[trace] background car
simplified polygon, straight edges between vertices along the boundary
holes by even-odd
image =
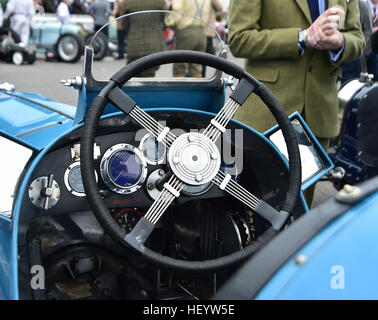
[[[74,23],[63,25],[57,19],[55,14],[47,14],[45,15],[37,15],[33,17],[32,24],[32,28],[29,40],[29,44],[35,45],[37,48],[37,52],[41,53],[45,53],[49,50],[55,51],[59,60],[66,62],[75,62],[79,60],[83,53],[84,47],[83,29]]]
[[[18,34],[11,30],[7,29],[0,29],[0,60],[3,60],[7,62],[12,62],[13,64],[20,65],[24,63],[33,64],[36,59],[36,50],[35,46],[31,45],[24,46],[20,45],[20,39]]]

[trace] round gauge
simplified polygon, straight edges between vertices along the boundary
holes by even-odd
[[[133,146],[128,144],[119,144],[112,147],[106,151],[101,161],[100,168],[101,175],[108,188],[116,193],[125,194],[134,192],[140,188],[145,180],[147,173],[147,166],[146,161],[141,152]]]
[[[128,233],[130,233],[136,225],[137,223],[140,219],[141,218],[137,211],[133,209],[129,208],[124,208],[126,209],[120,209],[116,211],[115,210],[113,214],[115,221]]]
[[[164,161],[166,153],[166,149],[164,145],[160,142],[153,136],[149,134],[147,134],[147,135],[143,137],[140,143],[139,149],[142,151],[143,155],[146,159],[147,163],[154,165],[160,164]]]
[[[64,177],[64,180],[66,187],[70,193],[76,196],[83,197],[85,196],[85,192],[82,180],[80,162],[78,161],[73,163],[66,169]],[[95,171],[96,182],[98,180],[97,176],[97,172]]]

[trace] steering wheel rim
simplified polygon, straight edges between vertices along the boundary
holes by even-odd
[[[283,227],[295,206],[300,193],[301,179],[301,167],[299,150],[296,135],[293,129],[284,109],[270,91],[265,86],[234,63],[215,56],[200,52],[182,50],[157,53],[141,58],[126,66],[112,76],[109,82],[91,104],[85,120],[81,142],[81,170],[84,187],[88,201],[99,222],[115,241],[119,241],[132,247],[141,253],[152,262],[170,268],[194,272],[215,271],[241,262],[257,251]],[[263,233],[258,240],[244,249],[216,259],[201,261],[190,261],[178,260],[155,252],[142,245],[152,230],[150,225],[142,217],[143,222],[132,231],[133,235],[125,232],[113,219],[100,195],[94,173],[93,154],[93,148],[97,124],[106,105],[110,102],[120,108],[124,113],[129,114],[137,107],[135,102],[120,89],[125,83],[143,71],[160,65],[179,62],[196,63],[206,65],[222,71],[240,80],[237,90],[233,92],[233,97],[241,106],[248,97],[253,93],[257,94],[269,108],[282,130],[287,146],[289,157],[289,184],[286,198],[276,224]],[[172,193],[176,191],[169,189]]]

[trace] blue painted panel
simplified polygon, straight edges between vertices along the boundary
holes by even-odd
[[[43,130],[38,130],[22,137],[22,140],[32,145],[37,149],[41,149],[49,144],[64,132],[71,128],[73,124],[73,120],[66,120],[60,124],[53,124],[55,125],[45,127]]]
[[[0,127],[2,131],[11,136],[17,137],[29,143],[34,144],[35,148],[40,149],[50,142],[71,124],[76,111],[75,107],[55,102],[43,96],[22,92],[18,92],[7,94],[0,91]],[[47,127],[51,130],[45,131]],[[39,132],[39,135],[34,133]]]
[[[11,240],[12,236],[11,231],[11,224],[10,220],[0,216],[0,300],[9,299],[12,297],[11,274]]]
[[[212,87],[205,87],[200,85],[193,87],[194,86],[184,87],[182,86],[170,87],[124,87],[124,89],[128,95],[135,100],[140,108],[144,109],[148,108],[153,109],[158,108],[171,109],[184,108],[182,109],[198,110],[216,113],[223,106],[225,99],[225,93],[224,89],[216,90]],[[83,119],[95,96],[99,94],[101,88],[86,88],[86,93],[83,89],[78,95],[83,97],[79,101],[75,122],[81,122]],[[110,104],[104,110],[103,115],[115,113],[119,111],[117,108]]]
[[[377,226],[378,222],[378,192],[365,200],[328,226],[303,248],[294,255],[303,254],[308,258],[307,263],[302,266],[295,265],[292,258],[282,267],[258,295],[256,299],[329,299],[333,300],[344,299],[378,299],[378,276],[377,271],[378,252],[375,247],[378,242]],[[344,273],[345,285],[344,289],[338,289],[334,286],[336,277],[342,277],[342,269]],[[334,266],[337,270],[331,270]]]

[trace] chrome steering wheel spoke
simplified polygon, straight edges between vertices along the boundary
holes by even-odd
[[[206,137],[210,138],[214,142],[216,142],[220,135],[226,131],[226,127],[240,106],[241,105],[231,98],[230,97],[222,108],[218,113],[214,119],[212,119],[210,123],[203,133]]]
[[[279,230],[283,227],[287,220],[290,214],[284,211],[279,212],[272,207],[263,200],[258,198],[251,193],[243,187],[238,183],[232,179],[231,175],[225,173],[220,170],[214,179],[212,180],[213,184],[217,185],[220,189],[225,191],[254,211],[270,223],[275,230]]]
[[[174,175],[172,175],[168,182],[164,184],[164,187],[159,196],[152,205],[147,212],[144,218],[150,222],[155,225],[167,209],[174,199],[179,197],[182,190],[185,186],[183,182]]]
[[[157,121],[151,116],[140,108],[133,99],[132,99],[124,92],[118,86],[114,86],[108,94],[109,100],[120,110],[131,117],[133,119],[142,127],[149,131],[158,141],[162,143],[168,148],[170,147],[177,137],[170,130],[170,128],[164,126]]]
[[[166,211],[175,198],[179,197],[182,190],[186,185],[179,179],[173,174],[167,183],[165,183],[163,189],[158,197],[154,202],[145,215],[137,224],[134,228],[130,233],[126,235],[125,239],[127,243],[137,250],[142,252],[144,249],[144,244],[147,239],[154,229],[157,223]]]
[[[238,109],[248,98],[255,90],[255,86],[249,81],[243,78],[232,93],[230,97],[222,108],[218,113],[215,118],[211,120],[210,124],[208,126],[205,130],[203,134],[214,142],[216,142],[220,135],[226,131],[226,127],[235,114]]]
[[[170,147],[177,137],[177,136],[170,131],[170,128],[164,126],[157,121],[151,116],[136,105],[130,113],[130,116],[140,125],[144,128],[148,130],[157,140],[162,143],[168,148]]]

